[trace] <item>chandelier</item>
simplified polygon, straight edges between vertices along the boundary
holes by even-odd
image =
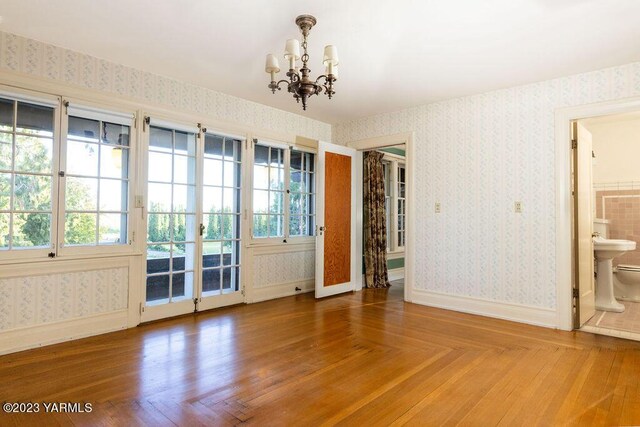
[[[316,24],[316,18],[310,15],[299,15],[294,22],[300,29],[303,36],[302,48],[304,53],[300,56],[300,42],[296,39],[290,39],[286,41],[284,57],[289,63],[289,70],[286,74],[289,80],[284,79],[276,82],[276,75],[280,70],[277,57],[272,54],[267,54],[265,70],[271,77],[271,81],[268,86],[275,95],[276,90],[281,90],[280,84],[285,83],[290,94],[291,92],[298,103],[302,101],[303,110],[306,110],[307,100],[311,95],[319,95],[323,90],[330,100],[335,92],[333,86],[338,76],[338,58],[336,46],[330,45],[325,46],[323,62],[326,68],[326,74],[320,76],[314,81],[309,76],[311,71],[307,65],[309,58],[307,51],[307,37],[311,28]],[[302,58],[302,68],[296,69],[296,62]]]

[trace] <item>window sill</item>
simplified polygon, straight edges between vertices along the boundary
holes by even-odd
[[[75,261],[88,260],[112,258],[121,258],[142,256],[146,255],[141,252],[115,252],[113,253],[107,253],[83,254],[63,255],[52,258],[46,257],[36,257],[17,259],[0,259],[0,266],[17,265],[40,263],[53,263],[67,261]]]

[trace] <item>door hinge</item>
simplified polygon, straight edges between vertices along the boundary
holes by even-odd
[[[205,226],[202,224],[201,223],[199,228],[200,234],[200,236],[203,236],[205,230]]]
[[[242,285],[241,292],[242,296],[246,296],[245,289],[244,285],[243,287]]]
[[[50,258],[54,258],[56,256],[55,252],[50,252],[49,254],[48,252],[48,257]]]
[[[145,116],[143,119],[143,132],[146,131],[147,126],[150,125],[150,116]]]
[[[573,297],[574,298],[579,298],[579,289],[575,288],[574,287],[572,291]]]
[[[63,101],[63,105],[65,108],[65,114],[68,115],[68,113],[69,101],[65,100]]]
[[[65,172],[63,171],[59,171],[58,173],[59,177],[65,177]]]
[[[576,139],[572,139],[571,142],[571,147],[572,149],[576,149],[577,147],[577,141]]]
[[[139,306],[140,308],[139,310],[141,315],[142,314],[145,312],[145,307],[143,303],[141,302]]]

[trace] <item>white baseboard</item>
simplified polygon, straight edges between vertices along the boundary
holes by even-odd
[[[6,354],[77,339],[101,334],[127,328],[127,321],[128,313],[126,309],[113,312],[95,315],[87,317],[29,327],[24,327],[0,332],[0,354]]]
[[[404,279],[404,266],[400,268],[388,270],[388,277],[389,281],[393,281],[397,280]]]
[[[551,328],[557,328],[556,321],[557,315],[555,310],[524,305],[501,302],[463,296],[459,296],[415,289],[412,289],[411,295],[413,303],[467,313],[502,319],[539,326]]]
[[[289,282],[258,288],[254,288],[251,293],[251,300],[246,303],[252,303],[289,296],[301,293],[310,292],[314,291],[315,287],[315,279],[308,279],[308,280]],[[294,290],[296,287],[302,289],[299,291]]]

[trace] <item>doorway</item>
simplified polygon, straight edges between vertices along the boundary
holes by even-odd
[[[384,185],[388,191],[385,195],[388,201],[389,207],[387,234],[390,244],[388,254],[394,252],[388,259],[389,281],[402,280],[405,301],[412,301],[413,277],[414,241],[412,237],[415,229],[414,224],[413,181],[413,132],[408,132],[351,142],[347,145],[356,149],[361,153],[373,150],[387,153],[387,172],[386,176],[390,181]],[[357,207],[357,254],[364,254],[363,226],[363,174],[362,161],[360,161],[358,170]],[[364,286],[364,275],[359,275],[358,290]],[[399,200],[393,201],[394,193],[400,196]],[[361,269],[364,274],[364,261]],[[401,282],[396,282],[398,288]]]
[[[575,305],[575,326],[584,331],[640,340],[640,168],[636,167],[640,155],[640,110],[623,113],[604,115],[577,120],[572,123],[574,194],[574,281],[578,295]]]

